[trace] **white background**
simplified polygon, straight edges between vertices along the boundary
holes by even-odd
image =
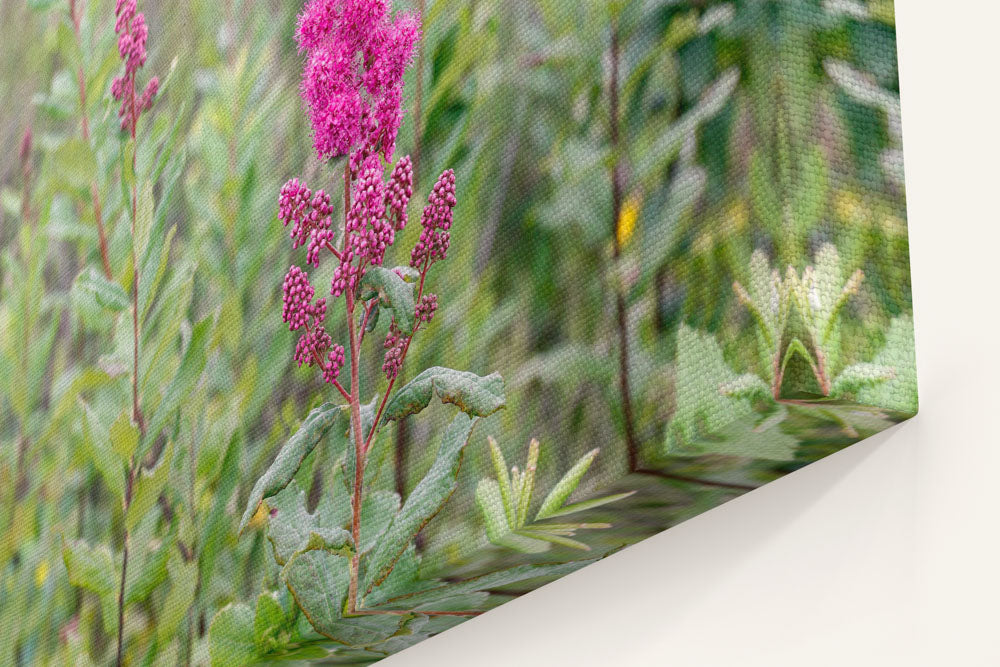
[[[464,624],[381,663],[388,667],[419,666],[631,665],[724,666],[1000,665],[1000,356],[1000,167],[1000,7],[994,2],[896,0],[921,414],[916,418]]]

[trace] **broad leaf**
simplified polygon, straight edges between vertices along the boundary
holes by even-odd
[[[157,620],[156,626],[157,640],[163,643],[168,643],[180,625],[194,601],[198,579],[198,564],[194,562],[184,562],[178,551],[174,550],[167,564],[170,583],[170,587]]]
[[[331,403],[325,403],[311,411],[299,429],[281,448],[268,470],[258,479],[250,493],[245,510],[240,522],[238,532],[242,533],[264,499],[278,493],[291,481],[305,457],[309,454],[338,418],[347,413],[344,406]]]
[[[306,505],[306,494],[293,480],[285,489],[269,500],[268,537],[272,545],[275,559],[279,565],[285,565],[296,553],[316,549],[328,549],[347,554],[353,549],[350,533],[332,521],[331,512],[323,512],[324,507],[322,501],[314,514],[308,513]]]
[[[89,267],[78,276],[74,284],[74,288],[84,294],[90,295],[102,307],[118,312],[123,311],[128,308],[130,304],[128,296],[120,284],[109,280],[94,267]]]
[[[397,324],[405,335],[412,331],[414,325],[415,305],[414,300],[413,285],[407,282],[394,271],[380,266],[373,266],[367,268],[361,282],[362,287],[371,287],[378,291],[382,306],[391,308]]]
[[[209,629],[209,653],[212,667],[227,667],[233,665],[244,665],[253,662],[257,655],[254,637],[254,613],[247,605],[237,604],[225,607],[216,614]]]
[[[388,576],[397,561],[423,526],[440,510],[457,486],[457,477],[463,450],[467,443],[475,421],[464,414],[458,414],[453,420],[444,433],[434,462],[426,474],[413,490],[367,560],[366,584],[365,591],[369,591]]]
[[[333,640],[350,646],[363,647],[381,642],[395,634],[400,628],[403,618],[399,616],[343,616],[350,578],[348,560],[325,551],[308,551],[294,556],[282,571],[282,576],[298,605],[316,631]]]
[[[110,629],[117,622],[116,607],[117,576],[111,553],[106,546],[91,547],[83,540],[63,541],[62,554],[71,585],[91,591],[99,597],[105,629]]]
[[[862,362],[847,367],[839,374],[832,384],[830,394],[835,398],[849,393],[853,394],[865,387],[895,379],[895,371],[890,367],[877,364]]]
[[[473,373],[440,367],[431,367],[422,372],[396,393],[385,408],[385,420],[396,420],[419,412],[427,406],[436,393],[442,402],[454,404],[471,417],[484,417],[490,415],[504,407],[506,403],[503,378],[497,373],[482,377]]]
[[[126,515],[126,526],[131,532],[139,522],[154,505],[165,487],[168,479],[174,450],[174,441],[169,441],[161,456],[155,468],[151,470],[143,470],[136,480],[132,500]]]

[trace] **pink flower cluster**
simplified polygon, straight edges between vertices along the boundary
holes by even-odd
[[[127,130],[134,137],[139,116],[151,107],[154,98],[158,91],[159,81],[157,77],[152,78],[137,99],[135,89],[137,71],[144,66],[147,56],[146,45],[148,30],[142,13],[137,13],[136,0],[117,0],[115,12],[116,16],[115,31],[118,35],[118,48],[119,54],[125,65],[125,73],[113,80],[111,91],[115,100],[122,103],[117,114],[121,120],[121,130]]]
[[[344,348],[338,344],[334,344],[323,326],[326,314],[326,300],[322,298],[313,303],[315,291],[309,282],[308,274],[293,264],[286,275],[283,287],[283,306],[282,319],[289,324],[289,330],[305,329],[296,346],[294,357],[300,367],[304,364],[311,366],[317,364],[321,365],[324,381],[331,383],[335,381],[344,363]]]
[[[384,361],[382,369],[388,380],[392,380],[397,376],[402,364],[404,351],[409,337],[402,334],[394,319],[383,344],[385,350]]]
[[[437,296],[433,294],[424,294],[415,306],[415,318],[423,323],[429,323],[433,317],[436,311],[438,305]]]
[[[454,170],[449,169],[442,173],[432,190],[422,214],[421,223],[423,228],[419,239],[411,253],[411,267],[420,268],[426,263],[428,265],[439,259],[445,258],[450,242],[450,229],[453,217],[453,209],[456,203]]]
[[[331,247],[335,240],[332,226],[330,197],[322,189],[313,194],[309,188],[299,182],[298,178],[293,178],[283,185],[279,198],[279,217],[285,226],[292,224],[290,236],[293,241],[293,249],[300,247],[308,238],[307,264],[318,267],[320,251],[327,247]]]
[[[314,145],[321,159],[342,155],[357,149],[366,155],[381,151],[387,161],[391,160],[401,119],[403,72],[410,61],[414,45],[420,38],[419,19],[405,12],[391,16],[391,3],[387,0],[309,0],[299,18],[297,34],[299,49],[307,54],[301,91],[308,108],[314,134]]]

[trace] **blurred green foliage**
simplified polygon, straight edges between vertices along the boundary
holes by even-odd
[[[533,482],[546,491],[596,446],[602,451],[572,497],[579,502],[632,469],[630,455],[661,474],[615,490],[637,494],[580,515],[589,524],[614,519],[614,528],[586,534],[595,553],[608,553],[818,458],[917,410],[893,8],[890,0],[710,1],[439,0],[426,2],[421,56],[410,70],[399,152],[419,155],[412,220],[441,169],[455,168],[458,195],[451,251],[434,278],[441,309],[410,354],[410,370],[443,365],[506,378],[507,409],[482,420],[467,448],[456,493],[417,541],[426,573],[480,574],[486,563],[514,557],[491,543],[474,499],[478,481],[497,477],[496,454],[513,459],[524,442],[539,439]],[[259,513],[238,541],[240,513],[278,448],[330,394],[316,375],[295,369],[294,338],[280,322],[280,284],[293,258],[276,214],[279,186],[305,163],[309,183],[333,179],[338,170],[315,161],[297,88],[301,64],[293,43],[296,3],[141,3],[150,27],[148,71],[165,82],[136,145],[141,323],[139,389],[153,438],[140,438],[129,418],[132,360],[129,144],[121,137],[109,88],[118,65],[111,1],[32,0],[0,3],[0,138],[8,156],[0,168],[0,662],[105,665],[114,658],[124,529],[128,528],[131,559],[124,588],[126,657],[130,664],[209,664],[208,626],[214,616],[229,655],[326,656],[280,581]],[[385,472],[372,481],[372,491],[408,493],[431,466],[450,411],[433,403],[422,422],[402,418],[385,441]],[[808,289],[799,284],[787,326],[759,316],[771,270],[800,279],[827,249],[838,255],[837,293],[856,270],[865,277],[837,307],[835,324],[816,323]],[[340,479],[319,447],[295,477],[310,512]],[[828,402],[812,377],[818,349],[832,362]],[[361,382],[374,390],[380,376],[378,355],[369,355]],[[459,621],[438,618],[406,635],[414,641]],[[395,242],[407,250],[420,232],[413,224]],[[776,357],[789,391],[774,395]],[[617,66],[617,112],[610,108],[612,63]],[[106,233],[109,277],[104,270],[98,220]],[[624,367],[631,400],[626,411],[620,386]],[[579,557],[556,546],[544,559]],[[745,378],[725,395],[715,388]],[[858,409],[852,398],[884,408]],[[400,635],[384,651],[408,645]]]

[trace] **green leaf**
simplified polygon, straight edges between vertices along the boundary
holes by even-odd
[[[136,216],[133,240],[135,256],[141,260],[145,257],[153,225],[155,208],[152,182],[144,181],[139,191],[136,206]],[[146,278],[140,275],[140,280]]]
[[[476,503],[484,519],[486,534],[491,543],[525,553],[538,553],[546,551],[551,547],[546,542],[519,535],[513,532],[506,516],[504,506],[497,481],[492,479],[482,479],[477,486],[475,496]]]
[[[724,395],[736,398],[745,398],[751,400],[772,398],[770,387],[758,376],[751,373],[740,375],[735,379],[720,385],[720,392]]]
[[[325,551],[310,551],[293,556],[282,572],[282,576],[298,605],[316,631],[331,639],[351,646],[362,647],[383,641],[394,634],[399,628],[403,619],[398,616],[367,616],[343,617],[350,577],[348,560]]]
[[[398,326],[403,333],[407,334],[413,330],[415,305],[414,301],[413,286],[398,275],[392,270],[379,266],[373,266],[367,268],[361,282],[362,287],[366,286],[375,289],[379,292],[381,304],[385,307],[391,308]]]
[[[126,469],[124,460],[112,450],[108,432],[100,422],[99,418],[90,407],[82,399],[78,399],[83,415],[83,445],[91,461],[100,474],[105,484],[116,499],[124,500]]]
[[[492,437],[488,437],[488,443],[490,450],[492,463],[499,487],[498,488],[504,511],[508,524],[513,525],[516,520],[512,488],[508,470],[502,451],[497,443]]]
[[[620,500],[633,495],[635,491],[626,492],[579,502],[564,506],[560,509],[549,514],[548,517],[553,518],[567,515],[591,509]],[[544,527],[544,524],[540,527]]]
[[[158,586],[166,580],[168,575],[167,564],[175,543],[172,538],[159,543],[152,543],[143,549],[131,548],[126,586],[125,603],[130,604],[146,600]]]
[[[892,368],[895,374],[893,379],[859,389],[856,397],[859,402],[906,413],[911,415],[916,413],[918,408],[918,399],[913,327],[912,319],[908,316],[893,318],[887,333],[885,347],[873,358],[872,363],[880,366]]]
[[[798,172],[799,180],[792,195],[791,205],[795,223],[801,233],[807,233],[817,225],[825,212],[828,189],[828,166],[822,146],[814,145],[806,151]]]
[[[771,408],[762,414],[751,413],[733,421],[687,446],[680,454],[701,455],[709,454],[744,457],[782,461],[793,460],[800,440],[781,428],[789,414],[783,404],[772,404]]]
[[[368,563],[366,592],[385,579],[415,536],[443,506],[457,486],[457,477],[463,451],[467,443],[475,421],[464,414],[458,414],[453,420],[444,433],[434,462],[426,474],[412,491],[371,554]]]
[[[254,614],[248,605],[241,604],[230,604],[218,612],[213,619],[209,631],[209,653],[212,667],[228,667],[234,665],[245,665],[255,660],[257,654],[254,638]]]
[[[309,454],[338,418],[347,413],[344,406],[331,403],[325,403],[311,411],[299,429],[282,447],[266,472],[258,479],[250,493],[245,510],[240,522],[238,532],[241,534],[257,510],[263,499],[272,496],[282,490],[291,481],[305,457]]]
[[[130,460],[137,448],[139,441],[139,430],[132,422],[129,414],[129,410],[123,410],[119,416],[109,429],[109,436],[112,448],[123,460]]]
[[[253,631],[256,650],[259,654],[265,654],[273,649],[278,648],[284,644],[280,639],[280,633],[287,628],[287,620],[284,610],[274,593],[262,593],[258,596],[254,620]]]
[[[191,336],[180,365],[156,409],[148,434],[151,439],[157,437],[180,404],[194,389],[200,378],[207,360],[208,351],[207,346],[214,319],[210,316],[200,321],[193,327]]]
[[[396,420],[419,412],[427,406],[436,392],[442,402],[454,404],[471,417],[483,417],[491,415],[506,405],[503,378],[497,373],[482,377],[473,373],[440,367],[433,367],[425,370],[419,374],[392,397],[385,409],[385,417],[387,421]]]
[[[69,576],[69,581],[71,585],[93,592],[99,597],[102,608],[102,614],[106,631],[117,623],[116,607],[117,575],[110,550],[105,546],[91,547],[82,540],[64,541],[62,548],[63,559]]]
[[[270,509],[268,521],[268,538],[272,545],[276,562],[280,565],[284,565],[297,553],[315,549],[327,549],[337,551],[346,555],[352,551],[353,545],[350,534],[343,528],[332,521],[331,512],[324,513],[322,502],[314,514],[308,513],[306,505],[306,494],[293,480],[286,488],[267,502]]]
[[[184,562],[179,553],[175,549],[167,564],[168,573],[171,586],[163,603],[162,610],[158,616],[156,625],[157,641],[165,646],[173,637],[194,602],[198,578],[198,564],[194,562]]]
[[[74,284],[74,289],[93,298],[101,306],[116,312],[121,312],[128,308],[130,304],[126,292],[118,283],[110,281],[94,267],[87,267],[77,278]]]
[[[129,531],[133,531],[137,525],[155,504],[163,491],[168,480],[174,449],[174,442],[170,440],[164,450],[156,466],[151,470],[143,470],[135,481],[135,487],[131,503],[126,514],[126,526]]]
[[[892,367],[863,362],[846,367],[832,383],[830,393],[834,398],[849,393],[854,393],[864,387],[889,381],[895,378],[895,372]]]
[[[361,543],[360,552],[365,553],[372,549],[378,540],[384,533],[400,508],[400,498],[395,492],[382,490],[367,493],[362,503],[361,520]]]
[[[564,503],[576,489],[584,475],[598,454],[600,450],[595,449],[582,456],[553,488],[543,502],[534,520],[539,520],[551,517],[562,507]]]
[[[711,334],[701,332],[682,324],[677,334],[676,388],[677,404],[674,416],[667,427],[666,448],[668,453],[678,453],[685,445],[694,441],[703,435],[716,432],[734,421],[752,413],[752,407],[747,399],[726,397],[721,390],[723,386],[737,379],[736,374],[726,365],[721,348]]]
[[[60,180],[76,190],[88,189],[97,172],[97,165],[93,150],[83,139],[75,138],[64,141],[53,153],[53,159],[55,170]]]

